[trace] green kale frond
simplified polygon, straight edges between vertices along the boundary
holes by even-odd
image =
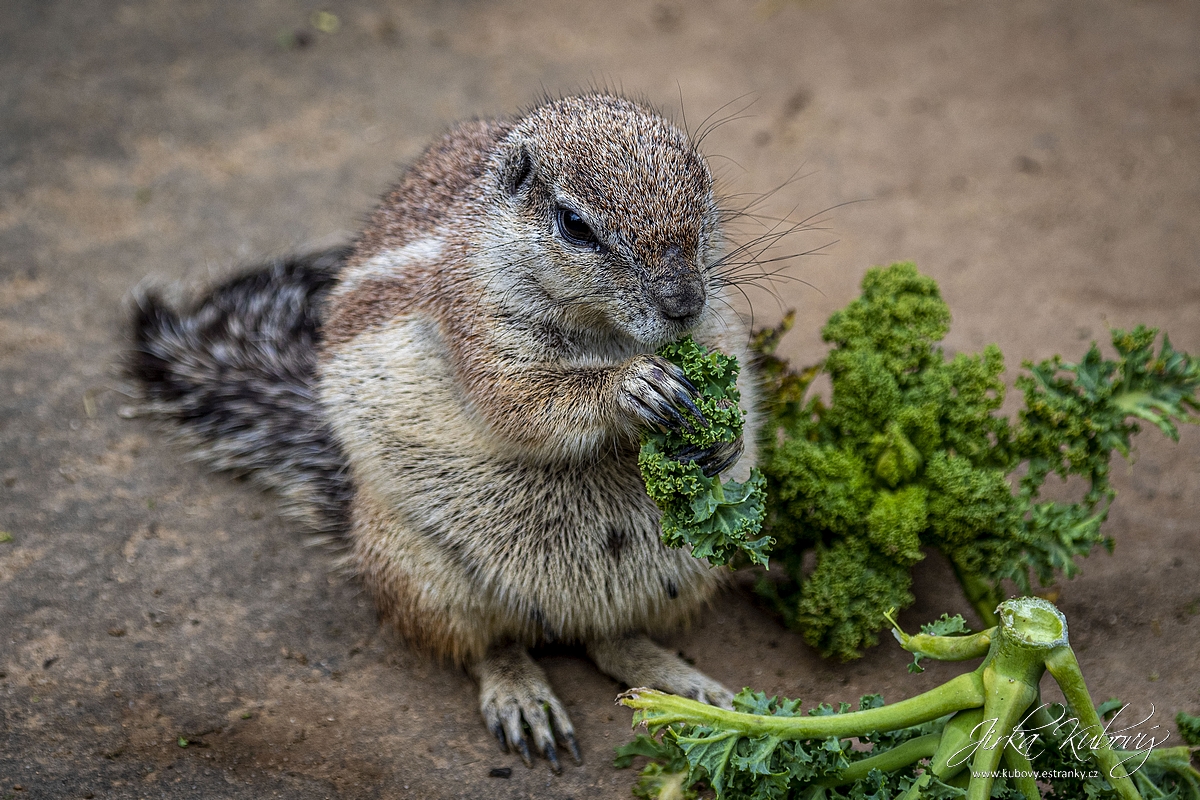
[[[1194,747],[1200,747],[1200,715],[1191,715],[1185,712],[1181,711],[1175,716],[1175,721],[1182,737],[1187,744]]]
[[[717,443],[734,441],[741,435],[745,416],[739,405],[740,393],[735,385],[739,370],[737,359],[705,349],[688,337],[662,348],[658,354],[679,366],[701,395],[694,401],[710,425],[671,431],[652,431],[645,433],[638,461],[647,492],[663,512],[661,522],[664,543],[672,547],[690,546],[693,555],[717,565],[726,564],[740,555],[752,563],[767,565],[767,551],[774,540],[760,535],[766,503],[764,476],[755,468],[746,482],[721,481],[719,476],[707,477],[697,463],[677,460],[675,454],[687,447],[707,448]]]
[[[927,758],[931,748],[920,750],[921,743],[950,736],[950,714],[921,724],[865,734],[855,739],[832,737],[796,740],[780,735],[752,735],[737,729],[684,723],[657,726],[648,718],[652,736],[638,735],[635,741],[618,749],[617,768],[630,767],[637,756],[649,758],[632,793],[646,800],[691,800],[710,787],[719,800],[854,800],[941,799],[965,797],[969,770],[943,781],[933,774]],[[1074,726],[1055,721],[1078,719],[1071,707],[1052,703],[1039,712],[1049,723],[1037,728],[1039,742],[1029,767],[1043,775],[1038,795],[1047,800],[1117,797],[1109,781],[1082,760],[1077,741],[1071,744]],[[1131,777],[1142,797],[1189,799],[1200,797],[1200,773],[1191,764],[1189,747],[1172,747],[1119,753],[1127,765],[1135,765]],[[735,698],[735,711],[767,717],[800,715],[799,701],[771,697],[746,689]],[[1012,780],[997,779],[988,795],[995,800],[1029,800]],[[831,716],[852,710],[843,702],[837,709],[821,704],[807,713],[812,716]],[[884,708],[881,695],[864,695],[856,710]],[[970,747],[970,735],[961,744]]]
[[[632,792],[634,796],[646,800],[695,800],[700,796],[688,779],[690,766],[683,752],[670,737],[655,738],[640,733],[632,742],[617,748],[613,766],[619,769],[629,768],[636,757],[645,757],[650,761],[642,770]]]
[[[783,614],[792,618],[805,640],[825,657],[835,655],[844,661],[857,657],[861,649],[876,644],[880,623],[888,609],[907,607],[915,600],[910,592],[911,578],[908,565],[880,553],[864,541],[848,538],[817,547],[817,567],[805,580],[802,591],[778,597],[777,604],[791,607]]]
[[[1124,705],[1115,698],[1095,706],[1066,635],[1066,618],[1051,604],[1035,597],[1005,601],[1000,624],[970,635],[961,616],[944,614],[912,637],[898,628],[893,612],[885,613],[901,646],[915,656],[945,661],[980,660],[976,669],[889,707],[878,693],[861,696],[855,709],[847,703],[817,705],[804,713],[800,702],[743,688],[728,711],[650,689],[632,689],[618,700],[634,710],[633,725],[645,724],[650,733],[619,749],[616,767],[628,767],[638,755],[650,759],[634,791],[638,797],[672,800],[710,789],[718,800],[906,800],[971,797],[998,800],[1137,798],[1200,800],[1200,772],[1192,766],[1189,747],[1124,749],[1135,740],[1125,735],[1092,743],[1095,732],[1115,722]],[[1047,671],[1073,705],[1043,704],[1039,690]],[[1176,721],[1188,742],[1200,734],[1200,719],[1180,713]]]
[[[943,613],[939,619],[932,622],[921,625],[921,632],[926,635],[939,636],[948,636],[952,635],[970,633],[970,629],[967,626],[962,616],[957,614],[952,616]]]
[[[780,337],[794,322],[790,315],[779,328],[759,332],[753,343],[760,349],[770,418],[764,432],[761,462],[768,486],[767,532],[779,543],[773,552],[790,581],[763,585],[765,594],[820,652],[850,658],[875,641],[886,609],[911,604],[909,570],[930,546],[946,554],[973,605],[988,625],[1006,579],[1025,591],[1077,573],[1076,560],[1100,544],[1112,548],[1100,529],[1114,495],[1109,479],[1111,453],[1129,454],[1139,421],[1148,421],[1175,439],[1179,422],[1196,422],[1200,361],[1174,349],[1166,337],[1155,354],[1156,329],[1112,332],[1117,359],[1107,361],[1095,344],[1077,365],[1056,357],[1033,365],[1015,382],[1025,401],[1015,425],[998,413],[1005,397],[1003,354],[992,344],[977,355],[959,354],[948,360],[939,343],[949,329],[950,313],[933,279],[920,274],[911,263],[869,270],[862,283],[862,295],[830,318],[822,337],[833,346],[822,365],[795,373],[774,353]],[[1040,501],[1040,489],[1050,474],[1085,478],[1085,494],[1074,503]],[[833,388],[828,405],[804,395],[820,369],[829,374]],[[806,575],[804,551],[816,552],[816,568]]]

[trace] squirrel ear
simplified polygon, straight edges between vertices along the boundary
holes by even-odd
[[[533,173],[533,163],[525,144],[518,144],[506,154],[500,168],[500,184],[504,191],[511,197],[515,196],[524,188],[531,178]]]

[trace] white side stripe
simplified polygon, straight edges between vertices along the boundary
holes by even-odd
[[[405,266],[414,262],[430,263],[440,258],[444,247],[444,241],[439,237],[428,237],[416,240],[400,248],[381,252],[364,263],[344,271],[334,294],[340,296],[352,291],[365,281],[375,278],[389,277],[403,271]]]

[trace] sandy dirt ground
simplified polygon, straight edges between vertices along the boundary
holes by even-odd
[[[128,401],[117,370],[129,291],[141,280],[202,282],[263,257],[347,240],[399,168],[454,119],[514,111],[539,97],[602,84],[644,97],[693,126],[711,114],[739,113],[704,140],[729,194],[750,197],[784,186],[763,205],[771,213],[821,219],[826,230],[798,236],[793,249],[829,246],[792,264],[780,299],[755,297],[760,323],[796,306],[802,320],[784,350],[802,363],[820,358],[819,324],[852,297],[867,266],[910,258],[939,280],[956,317],[948,349],[973,352],[998,341],[1010,362],[1079,353],[1110,326],[1161,325],[1179,347],[1200,354],[1200,5],[1192,0],[1053,2],[572,2],[281,2],[9,0],[0,16],[0,522],[0,551],[0,798],[626,798],[634,775],[611,768],[612,747],[630,739],[630,713],[612,704],[619,688],[573,651],[546,652],[541,659],[577,725],[586,760],[558,777],[501,753],[479,720],[473,683],[459,670],[426,662],[378,625],[373,608],[354,583],[332,573],[332,554],[303,546],[303,533],[278,519],[273,499],[225,476],[208,474],[144,424],[117,414]],[[1177,445],[1144,431],[1132,466],[1116,463],[1118,498],[1108,525],[1117,553],[1093,555],[1059,597],[1096,698],[1118,695],[1167,733],[1176,710],[1200,711],[1200,429],[1191,427]],[[904,654],[888,641],[851,664],[824,661],[764,611],[743,586],[670,643],[724,683],[833,703],[878,690],[894,701],[933,686],[956,668],[906,676]],[[946,565],[933,555],[918,568],[918,603],[901,618],[909,626],[965,606]]]

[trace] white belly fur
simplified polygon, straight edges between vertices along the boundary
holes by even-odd
[[[590,463],[546,463],[517,460],[469,414],[432,322],[411,316],[359,337],[328,355],[322,369],[322,393],[336,434],[350,457],[356,488],[355,558],[367,573],[385,572],[375,592],[400,591],[415,595],[398,604],[397,614],[431,614],[451,629],[431,637],[457,639],[447,653],[461,658],[503,637],[531,644],[540,640],[578,640],[675,626],[708,600],[725,575],[682,550],[667,549],[659,539],[658,510],[646,495],[636,465],[636,452],[602,452]],[[397,619],[402,632],[410,626]]]

